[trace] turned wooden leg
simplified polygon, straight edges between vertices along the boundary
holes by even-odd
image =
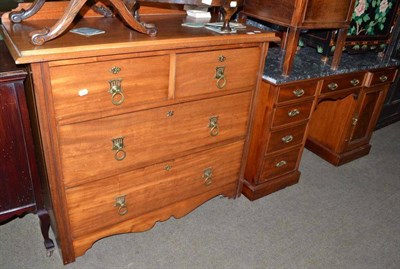
[[[289,74],[293,67],[294,60],[297,49],[299,39],[300,35],[300,29],[296,28],[289,28],[288,32],[285,38],[286,40],[287,41],[282,41],[285,45],[284,51],[283,69],[282,73],[286,76]]]
[[[44,244],[47,251],[48,256],[51,256],[52,252],[54,249],[54,243],[51,238],[50,240],[49,234],[50,222],[50,218],[48,213],[46,209],[39,209],[37,213],[39,217],[40,221],[41,231],[44,241]]]
[[[21,21],[30,17],[37,13],[41,8],[45,2],[45,0],[35,0],[31,6],[26,10],[22,9],[19,11],[14,11],[10,12],[9,17],[10,20],[15,23],[20,23]]]
[[[342,55],[343,49],[347,35],[348,28],[343,28],[339,30],[335,48],[335,50],[332,61],[331,68],[333,70],[337,70],[339,66],[341,57]]]
[[[49,29],[45,28],[41,30],[31,32],[30,34],[31,38],[31,42],[35,45],[43,45],[47,41],[55,38],[64,32],[72,22],[75,17],[87,0],[70,0],[68,5],[64,12],[63,16],[58,20],[56,24]]]
[[[130,9],[121,1],[123,0],[109,0],[114,7],[115,7],[122,18],[130,27],[137,31],[141,33],[147,34],[151,36],[155,36],[157,33],[157,29],[155,25],[151,24],[147,24],[143,22],[139,22],[132,14]],[[131,9],[139,7],[136,5],[129,5]],[[133,11],[136,12],[136,10]]]

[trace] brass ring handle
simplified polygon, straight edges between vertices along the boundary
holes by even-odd
[[[287,162],[283,160],[277,163],[276,164],[275,166],[278,168],[285,166],[287,163]]]
[[[217,136],[219,134],[218,117],[219,116],[213,116],[209,118],[209,126],[208,126],[210,129],[210,135],[213,136]]]
[[[114,92],[112,95],[112,103],[115,105],[119,105],[123,103],[125,98],[122,92]],[[117,96],[119,96],[119,99],[114,98]]]
[[[112,100],[111,100],[113,105],[120,105],[124,102],[125,98],[123,94],[122,86],[121,85],[122,79],[114,79],[108,81],[110,85],[110,87],[108,91],[111,95]]]
[[[128,209],[126,203],[126,195],[123,195],[115,198],[116,201],[114,205],[116,207],[118,207],[118,213],[121,217],[122,216],[128,213]]]
[[[126,214],[127,214],[128,210],[127,206],[125,205],[121,205],[118,209],[118,214],[122,216]]]
[[[126,152],[123,150],[124,146],[124,137],[116,137],[118,138],[114,138],[111,140],[113,144],[112,149],[114,151],[116,151],[114,156],[117,161],[122,161],[126,156]]]
[[[125,159],[126,155],[126,152],[124,150],[120,149],[121,150],[117,150],[115,154],[115,158],[117,161],[121,161]]]
[[[293,91],[293,93],[296,97],[300,97],[304,95],[305,92],[304,89],[297,89]]]
[[[210,133],[211,136],[217,136],[219,134],[219,130],[218,126],[215,126],[211,128]]]
[[[289,110],[288,115],[290,117],[294,117],[300,114],[300,111],[298,109],[294,109],[290,111]]]
[[[287,135],[281,138],[282,142],[287,143],[291,143],[289,142],[293,141],[293,136],[291,135]]]
[[[224,75],[220,76],[217,80],[216,85],[219,89],[223,89],[226,85],[227,81]]]
[[[335,91],[338,87],[338,84],[336,83],[330,83],[329,85],[328,83],[328,88],[333,91],[334,89]]]
[[[204,184],[205,186],[209,186],[211,185],[213,181],[212,179],[213,175],[213,171],[211,167],[206,169],[203,172],[203,176],[202,176],[204,180]]]
[[[388,77],[385,75],[383,75],[379,77],[379,79],[382,83],[383,82],[387,81]]]
[[[355,86],[359,85],[360,81],[357,79],[353,79],[349,82],[354,86]]]

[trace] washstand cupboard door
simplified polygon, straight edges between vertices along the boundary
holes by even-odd
[[[347,151],[369,143],[371,136],[376,124],[387,91],[390,84],[386,84],[368,88],[364,87],[360,94],[359,99],[358,106],[353,117],[351,121],[351,125],[349,134],[345,141],[348,141],[345,145],[346,152]]]

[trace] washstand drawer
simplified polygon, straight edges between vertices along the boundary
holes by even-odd
[[[365,72],[358,72],[356,73],[345,74],[343,75],[330,77],[326,79],[324,79],[321,91],[321,93],[329,93],[346,89],[355,87],[359,87],[363,85],[364,80]]]
[[[243,92],[237,94],[219,97],[131,113],[68,125],[60,126],[59,131],[60,155],[63,167],[63,178],[66,186],[72,186],[96,178],[114,175],[132,169],[145,166],[181,155],[192,150],[227,140],[244,138],[247,132],[248,114],[252,92]]]
[[[392,69],[388,70],[375,71],[369,72],[369,74],[371,77],[368,81],[367,85],[365,86],[372,86],[383,83],[390,83],[393,81],[396,74],[396,69]]]
[[[285,173],[295,170],[297,162],[299,156],[300,148],[299,148],[277,155],[269,156],[265,158],[260,179],[260,183],[267,181],[272,178],[282,175]]]
[[[310,114],[313,102],[314,101],[306,101],[308,102],[297,103],[292,105],[275,107],[277,108],[274,109],[274,114],[272,126],[274,127],[279,126],[284,124],[288,124],[308,119]]]
[[[314,96],[316,89],[317,85],[317,81],[308,81],[306,82],[296,83],[289,85],[282,86],[279,88],[278,103],[279,103],[292,100],[300,100],[300,99],[309,97]]]
[[[178,54],[176,57],[176,86],[175,97],[178,98],[203,94],[220,92],[235,89],[246,88],[253,89],[256,84],[260,60],[260,47],[254,47],[252,48],[245,48],[226,50],[221,50],[191,53]]]
[[[169,73],[169,55],[160,56],[109,61],[63,66],[50,67],[50,72],[54,106],[57,120],[93,113],[95,114],[106,110],[114,110],[132,107],[136,105],[166,100],[168,95]]]
[[[83,237],[93,231],[107,227],[142,215],[169,205],[221,187],[232,183],[232,196],[236,191],[236,184],[238,180],[243,148],[243,140],[227,145],[155,165],[86,184],[65,190],[73,239]]]
[[[266,153],[267,154],[278,150],[282,150],[286,148],[301,144],[302,143],[305,131],[307,124],[302,124],[304,125],[301,125],[289,128],[286,128],[282,130],[271,132]]]

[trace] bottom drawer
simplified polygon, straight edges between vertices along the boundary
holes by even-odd
[[[238,181],[244,141],[239,141],[234,143],[162,163],[86,184],[65,190],[73,239],[83,237],[97,230],[128,220],[177,202],[193,197]],[[236,186],[232,191],[232,197],[236,192]],[[118,205],[118,196],[120,201]]]
[[[277,155],[270,156],[265,158],[259,182],[264,182],[270,179],[285,173],[295,170],[297,162],[301,148],[298,148],[287,152]]]

